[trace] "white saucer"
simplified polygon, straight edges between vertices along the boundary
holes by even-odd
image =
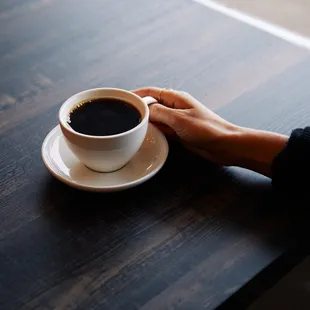
[[[164,164],[167,158],[169,149],[167,141],[164,135],[153,125],[149,124],[148,132],[141,148],[130,162],[120,170],[109,173],[101,173],[95,172],[85,167],[76,157],[67,146],[59,126],[55,127],[47,136],[44,141],[42,147],[42,155],[43,161],[48,170],[58,179],[69,186],[83,190],[102,192],[108,192],[124,190],[138,185],[146,181],[155,175],[161,168]]]

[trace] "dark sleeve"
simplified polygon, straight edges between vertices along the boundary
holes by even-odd
[[[302,193],[306,191],[310,191],[310,127],[306,127],[305,129],[295,129],[292,133],[288,141],[286,146],[275,158],[272,165],[272,183],[275,190]]]

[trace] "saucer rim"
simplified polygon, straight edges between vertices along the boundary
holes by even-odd
[[[164,146],[164,152],[162,156],[163,160],[161,160],[157,167],[151,172],[147,174],[142,177],[135,180],[117,185],[105,186],[95,186],[83,185],[74,181],[71,181],[57,173],[57,172],[53,170],[53,165],[48,164],[47,161],[48,161],[44,153],[46,149],[47,144],[52,135],[58,130],[60,131],[60,135],[64,136],[61,131],[60,125],[55,126],[46,136],[42,144],[41,151],[41,155],[43,162],[45,166],[48,170],[55,178],[69,186],[80,190],[96,192],[111,192],[125,190],[139,185],[145,182],[150,179],[161,170],[167,159],[169,152],[169,145],[167,140],[163,133],[153,124],[149,123],[149,124],[156,133],[156,134],[160,136]],[[97,171],[93,173],[98,173]],[[114,173],[113,171],[109,173]]]

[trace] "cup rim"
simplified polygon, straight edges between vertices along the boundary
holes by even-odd
[[[58,115],[58,119],[59,123],[63,129],[67,130],[71,133],[77,136],[90,139],[95,139],[104,140],[113,139],[125,136],[135,131],[144,126],[146,122],[148,122],[149,115],[149,111],[148,106],[142,99],[141,97],[137,95],[132,92],[122,89],[116,88],[91,88],[93,89],[88,89],[77,93],[71,96],[64,101],[59,110]],[[129,94],[135,97],[144,105],[146,112],[144,117],[138,125],[127,131],[118,134],[103,136],[97,136],[80,133],[74,130],[64,121],[63,114],[63,110],[72,97],[83,94],[83,93],[88,92],[95,91],[99,91],[101,90],[114,91],[118,91],[120,92]]]

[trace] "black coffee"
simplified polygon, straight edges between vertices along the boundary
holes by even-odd
[[[69,125],[77,132],[89,135],[98,136],[104,136],[113,135],[128,131],[138,125],[141,120],[141,116],[138,110],[133,106],[122,100],[110,98],[98,98],[83,102],[77,107],[72,110],[69,115]]]

